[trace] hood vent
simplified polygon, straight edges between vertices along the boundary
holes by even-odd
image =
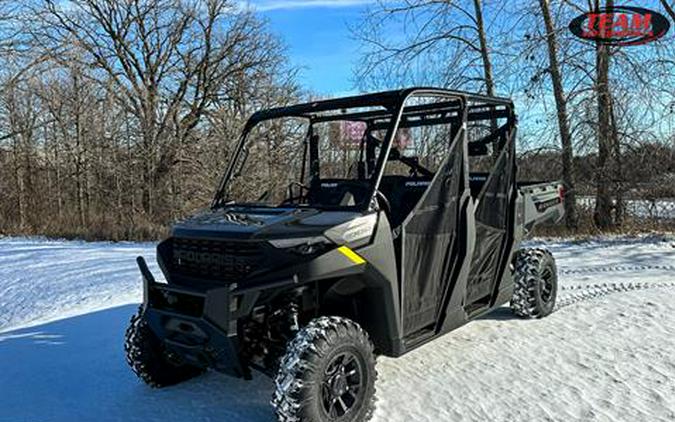
[[[214,211],[197,215],[188,219],[183,221],[183,223],[194,224],[214,225],[217,224],[233,224],[243,226],[261,226],[265,223],[257,219],[253,218],[247,214],[228,212]]]

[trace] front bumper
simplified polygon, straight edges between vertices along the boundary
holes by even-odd
[[[204,368],[208,367],[233,376],[250,378],[250,371],[248,365],[240,357],[237,333],[237,321],[239,317],[247,314],[257,298],[257,293],[236,294],[230,290],[229,286],[203,290],[195,290],[156,282],[143,258],[139,257],[137,261],[143,280],[144,289],[143,302],[143,314],[150,328],[162,342],[166,353],[170,360]]]
[[[260,297],[270,291],[291,289],[313,280],[332,279],[364,273],[365,262],[355,262],[337,248],[298,266],[285,268],[267,276],[249,279],[244,283],[213,284],[201,282],[196,282],[189,286],[174,277],[171,284],[156,282],[142,257],[136,258],[144,284],[143,307],[144,319],[162,343],[171,361],[203,367],[209,367],[223,373],[246,378],[250,378],[250,363],[241,358],[241,344],[238,336],[239,320],[250,316]]]

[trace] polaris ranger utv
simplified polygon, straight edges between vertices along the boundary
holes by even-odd
[[[557,276],[553,256],[542,249],[518,249],[522,239],[538,223],[562,219],[564,190],[560,183],[516,183],[516,117],[511,100],[431,88],[415,88],[308,103],[256,112],[247,123],[209,210],[175,224],[170,238],[158,244],[157,260],[167,282],[157,282],[141,257],[138,261],[144,284],[143,303],[127,331],[125,347],[128,364],[143,381],[157,388],[193,378],[208,368],[249,379],[253,368],[273,377],[276,390],[272,399],[279,421],[366,421],[374,408],[375,355],[400,356],[510,301],[513,311],[521,317],[543,317],[552,312],[556,300]]]

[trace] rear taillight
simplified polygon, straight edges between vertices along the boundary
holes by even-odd
[[[566,191],[565,187],[564,186],[560,186],[558,190],[559,192],[559,196],[560,202],[563,202],[565,197]]]

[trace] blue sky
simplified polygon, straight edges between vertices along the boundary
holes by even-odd
[[[250,4],[257,10],[260,15],[268,20],[273,31],[282,37],[287,46],[292,64],[302,68],[300,82],[304,87],[318,94],[337,95],[348,93],[353,90],[352,68],[358,57],[358,44],[351,40],[347,24],[356,23],[367,5],[375,2],[372,0],[249,0]]]

